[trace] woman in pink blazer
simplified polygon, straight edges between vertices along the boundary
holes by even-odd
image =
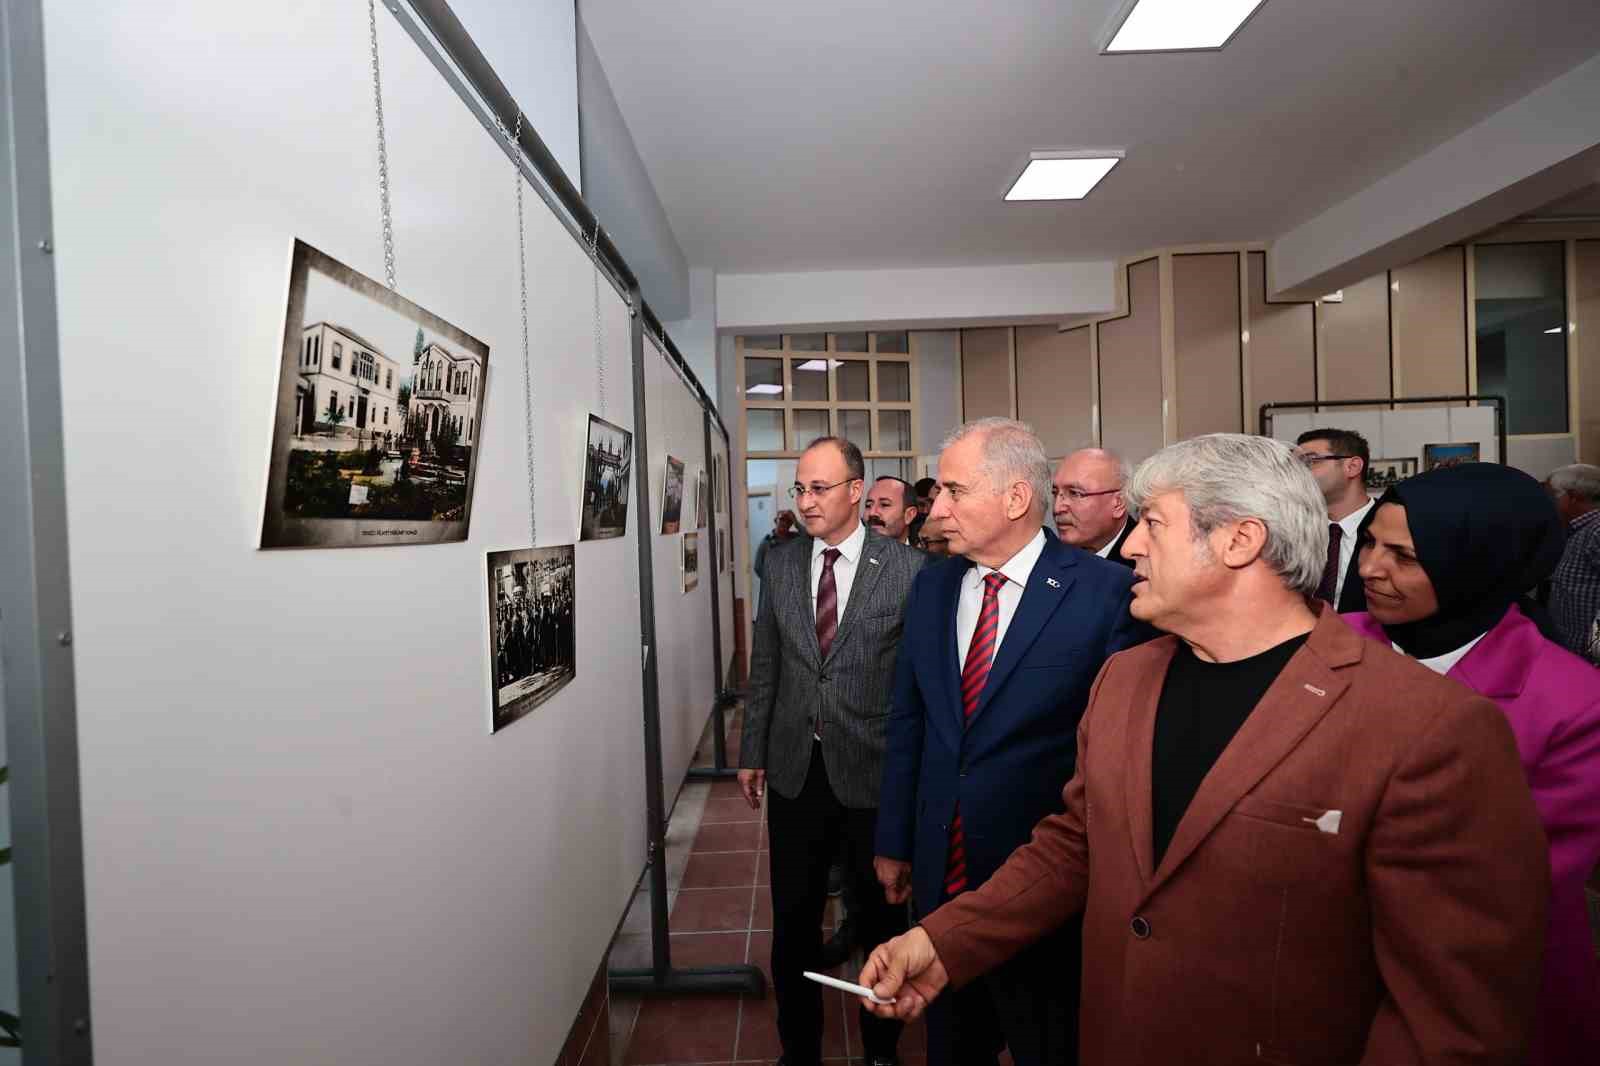
[[[1508,717],[1549,844],[1552,884],[1545,963],[1530,1063],[1536,1066],[1572,1066],[1600,1061],[1600,973],[1588,924],[1583,884],[1600,861],[1600,671],[1546,637],[1517,604],[1523,593],[1548,577],[1561,557],[1565,536],[1553,503],[1534,478],[1496,464],[1469,464],[1430,471],[1388,489],[1361,529],[1359,573],[1365,586],[1368,612],[1344,616],[1358,632],[1385,643],[1496,702]]]

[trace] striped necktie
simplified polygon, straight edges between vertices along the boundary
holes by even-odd
[[[964,720],[969,724],[977,709],[992,663],[997,644],[999,614],[998,593],[1008,580],[1000,572],[992,572],[984,578],[984,593],[979,618],[970,643],[961,675]],[[965,841],[958,801],[951,823],[945,882],[946,896],[954,896],[967,888]]]

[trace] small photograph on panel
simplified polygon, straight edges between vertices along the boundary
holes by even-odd
[[[488,617],[490,648],[491,732],[497,732],[546,701],[575,677],[575,553],[573,545],[487,553]]]
[[[699,539],[697,533],[689,532],[681,535],[682,567],[682,588],[684,593],[688,593],[697,587],[699,578],[698,571],[698,547]]]
[[[668,455],[666,459],[666,468],[664,480],[661,534],[677,534],[680,529],[683,498],[685,463]]]
[[[718,514],[723,514],[727,512],[726,491],[726,471],[723,458],[719,453],[713,453],[712,488],[715,509]]]
[[[489,347],[456,326],[299,240],[294,244],[260,547],[358,547],[463,541],[467,536],[482,418]]]
[[[707,474],[703,467],[696,470],[695,491],[695,504],[696,512],[695,529],[706,527],[708,522],[707,493]]]
[[[591,414],[589,418],[580,527],[580,540],[603,539],[624,536],[626,529],[632,450],[632,433]]]
[[[1478,462],[1480,458],[1480,447],[1478,442],[1454,442],[1452,443],[1430,443],[1424,445],[1423,458],[1423,470],[1427,471],[1437,468]]]
[[[1390,487],[1416,474],[1417,470],[1417,461],[1415,457],[1393,458],[1373,458],[1366,468],[1366,485],[1371,495],[1380,495]]]

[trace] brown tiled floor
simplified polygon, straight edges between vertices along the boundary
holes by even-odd
[[[751,963],[768,972],[771,946],[771,907],[763,816],[745,803],[734,780],[688,783],[679,801],[680,813],[701,809],[698,826],[681,825],[677,815],[669,835],[669,872],[673,867],[674,847],[689,850],[679,885],[671,885],[674,901],[669,920],[671,959],[675,968]],[[616,1066],[645,1066],[774,1062],[780,1053],[770,975],[765,999],[705,995],[635,1000],[613,995],[611,1009],[617,1034],[612,1045]],[[825,990],[824,1054],[830,1066],[860,1063],[862,1046],[854,997]],[[908,1029],[900,1044],[904,1066],[921,1066],[925,1061],[925,1037],[921,1023]],[[739,740],[736,714],[730,728],[728,751],[737,753]],[[830,931],[837,904],[830,903],[823,930]],[[836,972],[853,977],[859,963],[846,963]],[[634,909],[649,906],[642,895]],[[702,759],[709,751],[709,742],[702,745]]]

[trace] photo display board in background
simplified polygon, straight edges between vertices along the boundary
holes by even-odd
[[[673,487],[677,489],[678,511],[673,532],[655,534],[652,549],[653,581],[665,801],[670,812],[705,728],[716,692],[711,634],[711,604],[705,547],[690,524],[694,517],[693,484],[684,475],[706,464],[704,413],[698,399],[647,331],[644,344],[646,395],[650,439],[648,461],[653,513],[666,515]]]
[[[1369,492],[1378,495],[1391,483],[1424,471],[1442,460],[1453,458],[1458,461],[1476,451],[1477,461],[1499,462],[1494,406],[1416,406],[1394,409],[1352,408],[1332,408],[1319,412],[1293,410],[1273,411],[1271,425],[1273,438],[1293,444],[1301,433],[1315,429],[1344,429],[1358,432],[1368,441],[1372,460],[1368,485]]]
[[[663,676],[685,670],[662,710],[702,725],[711,695],[707,581],[683,595],[675,542],[635,515],[622,536],[579,541],[591,413],[627,435],[634,430],[628,306],[602,278],[596,352],[595,275],[585,251],[533,192],[525,192],[530,381],[524,382],[515,196],[510,159],[392,14],[377,5],[398,297],[480,342],[484,356],[463,540],[426,544],[420,535],[382,551],[258,551],[275,423],[284,351],[286,261],[297,238],[370,280],[383,276],[367,5],[178,4],[152,20],[140,5],[47,4],[45,41],[54,223],[56,273],[74,625],[75,687],[95,1043],[109,1059],[135,1064],[193,1061],[196,1048],[223,1049],[234,1066],[311,1062],[515,1062],[562,1044],[643,868],[646,849],[637,536],[652,537],[662,594]],[[524,715],[490,736],[497,651],[486,619],[493,557],[543,554],[573,544],[572,670]],[[395,363],[395,381],[421,367],[414,330],[455,358],[474,347],[423,322],[379,338],[338,311],[315,316],[354,333],[353,346]],[[650,448],[652,492],[666,451],[703,461],[699,408],[660,415],[662,426],[693,425]],[[336,467],[346,507],[352,482],[377,499],[398,445],[385,437],[376,469]],[[349,397],[339,396],[346,422],[334,426],[326,395],[309,405],[311,434],[349,432]],[[419,448],[416,474],[452,486],[451,457]],[[114,195],[108,195],[106,115],[116,114]],[[195,92],[195,86],[248,86],[249,92]],[[371,450],[372,378],[363,442]],[[647,445],[631,441],[635,475]]]

